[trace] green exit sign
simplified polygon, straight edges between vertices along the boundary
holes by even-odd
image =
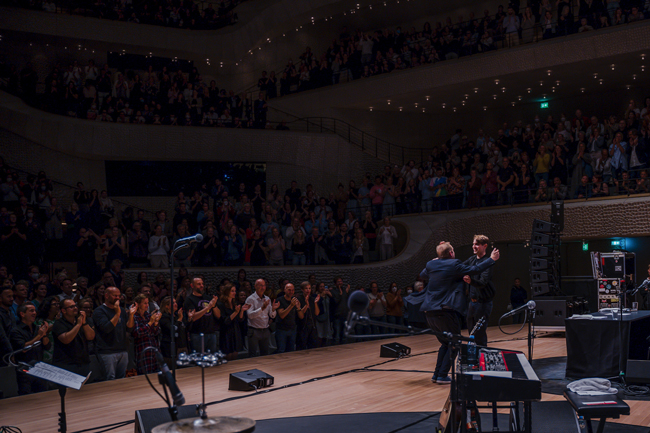
[[[587,242],[583,242],[582,246],[582,250],[584,251],[588,251],[589,249],[589,244]]]
[[[542,102],[541,104],[541,108],[544,109],[548,108],[549,107],[549,103],[547,102]]]

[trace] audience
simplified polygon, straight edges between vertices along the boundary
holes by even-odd
[[[145,24],[199,30],[213,30],[238,23],[238,15],[233,9],[244,0],[222,0],[218,2],[215,10],[212,3],[200,5],[190,1],[168,2],[157,0],[142,3],[124,2],[113,0],[102,0],[94,2],[80,3],[56,3],[52,0],[45,0],[26,3],[11,1],[9,5],[55,13],[67,13],[139,24]]]

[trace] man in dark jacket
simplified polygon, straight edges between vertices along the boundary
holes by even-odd
[[[425,299],[420,309],[426,312],[428,324],[434,332],[448,332],[459,335],[461,330],[462,316],[467,312],[467,298],[464,292],[463,276],[479,274],[494,264],[499,258],[499,251],[494,249],[489,258],[474,266],[465,265],[455,258],[455,251],[449,242],[442,242],[436,249],[438,258],[429,261],[419,276],[429,280],[425,293]],[[449,341],[436,335],[441,344],[433,377],[432,382],[442,384],[449,384],[452,380],[447,376],[451,365],[449,346]]]
[[[468,284],[469,304],[467,314],[467,326],[470,331],[483,316],[487,322],[493,308],[493,301],[495,294],[495,287],[492,281],[492,268],[490,267],[478,274],[473,276],[465,275],[463,278],[464,282]],[[462,264],[469,266],[477,265],[482,262],[489,259],[486,252],[489,242],[488,237],[483,235],[475,235],[472,246],[474,254]],[[487,341],[486,324],[474,333],[475,341],[478,346],[487,346]]]

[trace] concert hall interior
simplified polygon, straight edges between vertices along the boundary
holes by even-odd
[[[451,2],[418,0],[98,0],[94,1],[0,0],[0,432],[148,432],[155,431],[360,432],[592,431],[592,420],[609,432],[650,432],[650,166],[650,0],[459,0]]]

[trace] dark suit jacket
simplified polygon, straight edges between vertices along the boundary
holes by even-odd
[[[464,275],[474,275],[479,274],[491,266],[496,262],[489,258],[476,265],[472,266],[465,265],[457,259],[442,259],[432,260],[428,262],[425,269],[421,272],[420,276],[429,280],[425,293],[425,299],[421,307],[421,311],[430,311],[448,309],[454,310],[464,315],[467,309],[468,303],[465,293],[464,284],[462,279]]]
[[[478,300],[478,302],[488,302],[493,300],[497,289],[492,281],[492,268],[490,267],[477,275],[471,276],[471,283],[468,288],[469,298]],[[465,265],[472,266],[490,258],[487,255],[480,259],[478,259],[476,255],[473,255],[462,263]]]

